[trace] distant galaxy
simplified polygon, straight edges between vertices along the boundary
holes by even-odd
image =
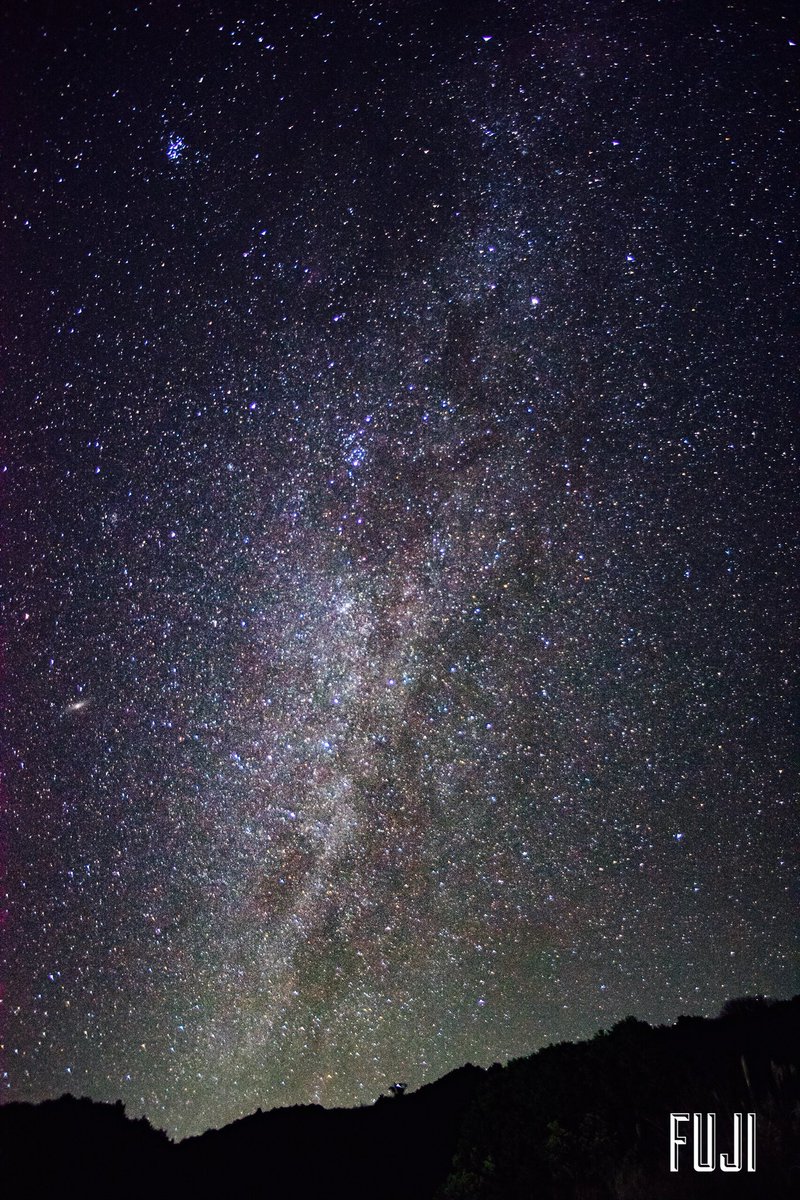
[[[414,1089],[469,1061],[487,1066],[634,1016],[656,1023],[718,1010],[729,997],[796,991],[790,685],[794,673],[795,485],[790,448],[797,17],[779,5],[482,3],[162,4],[43,5],[37,0],[6,13],[7,206],[1,222],[5,280],[3,689],[4,1041],[0,1066],[5,1100],[76,1094],[117,1101],[179,1137],[276,1105],[370,1103],[398,1078]]]

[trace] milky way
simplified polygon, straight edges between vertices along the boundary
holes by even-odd
[[[715,1011],[732,995],[793,991],[788,691],[791,672],[790,242],[796,39],[788,12],[677,4],[634,15],[626,5],[384,4],[194,10],[122,3],[68,17],[31,4],[11,22],[10,206],[3,223],[8,359],[3,480],[7,516],[4,693],[9,718],[4,790],[7,879],[4,1082],[7,1099],[39,1099],[66,1091],[115,1100],[181,1136],[281,1103],[367,1104],[397,1078],[414,1088],[469,1060],[487,1065],[634,1015],[653,1021]]]

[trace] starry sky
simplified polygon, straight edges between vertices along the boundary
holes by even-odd
[[[789,688],[793,667],[790,316],[798,23],[789,4],[421,2],[43,4],[5,5],[4,266],[3,574],[4,824],[4,1098],[37,1100],[68,1091],[116,1101],[181,1137],[277,1104],[367,1104],[397,1078],[415,1088],[468,1061],[489,1064],[606,1027],[630,1013],[655,1023],[717,1010],[731,996],[795,991]]]

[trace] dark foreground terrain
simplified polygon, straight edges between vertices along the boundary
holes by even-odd
[[[800,1194],[800,998],[785,1002],[735,1001],[719,1019],[681,1018],[673,1028],[653,1028],[631,1018],[586,1043],[551,1046],[529,1057],[487,1070],[467,1066],[409,1096],[381,1098],[374,1106],[351,1110],[325,1110],[316,1106],[260,1112],[221,1129],[175,1144],[143,1120],[128,1120],[121,1105],[106,1105],[67,1096],[38,1105],[8,1104],[0,1110],[0,1187],[9,1200],[30,1197],[204,1196],[282,1198],[335,1197],[425,1200],[656,1200],[673,1197],[755,1197],[779,1200]],[[690,1144],[683,1149],[679,1174],[668,1172],[669,1112],[716,1112],[719,1152],[730,1151],[733,1112],[757,1113],[757,1172],[694,1174]]]

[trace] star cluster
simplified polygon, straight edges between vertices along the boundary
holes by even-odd
[[[124,1103],[179,1136],[281,1103],[367,1103],[397,1077],[415,1087],[468,1060],[489,1064],[634,1014],[654,1022],[717,1009],[734,994],[791,992],[789,690],[792,581],[789,320],[795,26],[781,9],[714,6],[385,3],[320,6],[114,4],[59,15],[34,3],[12,17],[10,205],[4,218],[8,365],[2,483],[7,517],[4,684],[8,732],[3,794],[8,892],[2,1078],[6,1099],[40,1099],[67,1090]]]

